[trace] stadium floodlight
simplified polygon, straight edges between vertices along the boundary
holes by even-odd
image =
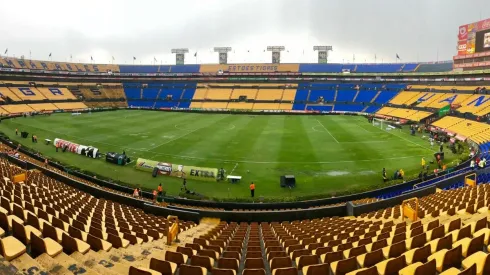
[[[176,55],[176,65],[184,65],[185,61],[185,54],[190,52],[188,48],[174,48],[176,49],[171,49],[171,53],[177,54]],[[197,62],[197,57],[196,59],[196,64]]]
[[[232,48],[230,47],[214,47],[214,52],[215,52],[219,53],[218,58],[219,56],[219,64],[227,64],[228,58],[228,52],[231,52],[232,50]]]
[[[267,46],[267,51],[273,52],[272,53],[272,64],[279,64],[280,62],[281,51],[284,51],[285,49],[285,47],[283,46]]]
[[[333,51],[333,47],[331,46],[314,46],[313,49],[315,51]]]
[[[333,47],[331,46],[314,46],[313,49],[314,51],[318,51],[318,63],[327,63],[328,61],[328,55],[329,51],[333,51]]]
[[[267,51],[278,52],[283,51],[285,50],[285,46],[267,46]]]
[[[232,50],[232,48],[230,47],[214,47],[214,52],[223,53],[231,52]]]
[[[189,49],[187,48],[178,48],[174,49],[171,49],[171,53],[180,54],[182,54],[189,53]]]

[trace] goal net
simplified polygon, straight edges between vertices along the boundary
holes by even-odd
[[[372,125],[383,130],[387,131],[391,131],[395,130],[399,131],[401,130],[400,126],[396,125],[395,123],[380,119],[374,118],[372,122]]]

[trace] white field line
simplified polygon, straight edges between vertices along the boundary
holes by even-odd
[[[208,127],[212,125],[206,125],[201,127],[200,127],[193,130],[188,130],[190,131],[182,135],[172,139],[166,141],[151,148],[148,150],[153,150],[159,147],[174,141],[186,136],[199,130]],[[228,116],[223,116],[222,118],[218,120],[219,122]],[[216,122],[213,122],[213,124],[217,122],[216,120]]]
[[[336,143],[340,143],[339,142],[330,132],[317,118],[316,120],[326,131],[336,142]]]
[[[396,160],[412,158],[426,156],[422,155],[407,156],[387,158],[374,159],[356,160],[334,161],[305,162],[288,162],[266,161],[257,161],[241,160],[223,159],[205,158],[192,156],[180,155],[161,153],[157,153],[150,150],[138,148],[133,148],[110,143],[102,142],[88,139],[51,130],[45,129],[38,127],[14,122],[17,124],[39,129],[48,132],[56,133],[62,135],[77,138],[75,139],[96,143],[103,144],[114,147],[124,148],[129,151],[130,150],[141,152],[146,152],[155,153],[155,156],[167,156],[176,158],[180,159],[201,160],[206,160],[220,162],[228,162],[258,164],[328,164],[347,163],[364,162],[377,161]]]

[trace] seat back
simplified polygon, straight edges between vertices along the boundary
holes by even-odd
[[[314,265],[319,263],[319,256],[317,255],[302,255],[304,256],[300,256],[298,261],[296,262],[298,263],[297,265],[298,269],[302,269],[305,266]]]
[[[458,233],[457,240],[460,240],[466,238],[471,238],[471,225],[468,225],[460,229]]]
[[[87,242],[90,246],[92,251],[93,250],[97,252],[104,248],[103,247],[101,239],[98,238],[90,234],[88,234],[87,237]]]
[[[179,252],[183,254],[188,256],[189,258],[193,256],[194,254],[193,249],[189,247],[184,247],[178,246],[177,248],[177,252]]]
[[[12,226],[13,236],[20,241],[25,245],[28,245],[28,241],[26,233],[25,227],[14,220],[12,220]]]
[[[430,245],[426,245],[422,247],[415,250],[412,261],[412,263],[421,262],[426,262],[428,257],[431,255],[431,249]]]
[[[291,259],[288,257],[274,257],[276,258],[272,258],[270,262],[270,266],[271,270],[273,270],[277,268],[280,268],[291,267],[292,265]]]
[[[380,262],[384,259],[384,256],[381,248],[377,250],[373,251],[366,254],[364,261],[364,267],[370,267],[375,265]]]
[[[469,245],[468,249],[466,253],[466,256],[469,256],[476,252],[481,251],[484,245],[484,239],[485,235],[484,234],[472,239]]]
[[[292,253],[291,258],[294,262],[298,257],[306,255],[310,255],[310,254],[309,250],[305,249],[299,249],[301,250],[296,250]]]
[[[474,264],[465,270],[459,273],[458,275],[476,275],[477,271],[477,266],[478,265]],[[486,273],[481,273],[484,274]]]
[[[357,275],[378,275],[378,272],[376,267],[374,266],[371,267],[361,271],[359,271],[355,274]]]
[[[191,265],[203,267],[207,269],[209,271],[211,271],[213,266],[213,261],[211,257],[205,256],[193,255],[191,258]],[[201,250],[200,252],[202,252]]]
[[[399,256],[403,254],[406,250],[406,242],[404,241],[402,241],[391,245],[389,252],[389,256],[390,258],[394,258]]]
[[[225,258],[231,258],[235,259],[240,260],[240,254],[238,252],[232,251],[225,251],[222,253],[222,257]]]
[[[0,212],[0,226],[5,232],[9,232],[9,226],[8,219],[6,214],[2,212]]]
[[[178,265],[185,264],[184,259],[184,258],[183,254],[179,252],[175,252],[167,250],[165,253],[165,260],[171,262],[175,263]]]
[[[454,248],[447,251],[444,257],[443,262],[443,270],[450,269],[448,268],[454,267],[459,268],[461,264],[462,251],[462,247],[463,246],[459,245],[458,246]]]
[[[274,270],[274,275],[297,275],[298,273],[298,271],[296,267],[287,267],[283,268],[278,268]]]
[[[214,268],[213,269],[211,273],[213,275],[235,275],[237,274],[235,270],[230,269]]]
[[[46,248],[43,240],[39,237],[32,233],[31,234],[31,257],[34,258],[35,258],[46,252]]]
[[[264,262],[262,258],[247,258],[245,261],[244,268],[247,269],[264,269],[265,267]]]
[[[246,254],[246,258],[262,258],[262,252],[260,251],[248,251]]]
[[[357,246],[359,247],[355,247],[350,250],[349,253],[348,257],[354,257],[358,256],[367,252],[366,247],[367,246]]]
[[[427,237],[425,232],[414,237],[413,238],[411,242],[411,246],[410,249],[412,249],[422,247],[426,244],[427,240]]]
[[[333,262],[341,260],[343,257],[342,252],[328,252],[330,253],[326,253],[325,256],[324,263],[328,263],[329,264]]]
[[[431,235],[431,240],[433,240],[444,237],[445,233],[444,225],[440,225],[432,230]]]
[[[436,260],[434,259],[422,265],[417,267],[415,270],[414,275],[424,275],[435,274],[437,270],[436,269]]]
[[[106,240],[112,244],[114,248],[121,248],[123,246],[121,238],[117,236],[110,234],[109,233]]]
[[[385,239],[381,240],[374,242],[371,248],[371,251],[374,251],[382,248],[387,246],[387,241],[388,240]]]
[[[329,264],[324,263],[320,264],[310,265],[303,267],[303,275],[308,275],[325,274],[329,274],[330,270],[329,269]]]
[[[27,216],[26,226],[27,225],[29,225],[39,230],[40,230],[40,224],[38,218],[36,216],[29,212]]]
[[[137,267],[131,266],[130,265],[129,273],[127,274],[132,275],[152,275],[152,273],[151,272],[139,269]]]
[[[386,269],[384,274],[389,275],[397,275],[399,271],[405,267],[406,265],[405,257],[406,256],[402,255],[398,257],[387,262]]]
[[[266,275],[266,273],[264,269],[244,269],[242,273],[242,275]]]
[[[170,262],[164,260],[160,260],[153,258],[151,258],[150,261],[150,269],[157,271],[164,275],[171,275],[173,274]]]
[[[218,268],[228,269],[232,269],[233,270],[238,271],[239,266],[239,262],[237,259],[229,258],[220,258],[218,261]]]
[[[436,251],[438,251],[444,249],[451,249],[452,245],[452,237],[451,235],[447,235],[447,236],[440,239],[437,244]]]
[[[288,257],[287,253],[284,251],[274,251],[270,252],[267,256],[267,260],[269,261],[274,258],[277,257]]]
[[[198,266],[195,266],[183,264],[179,267],[179,275],[206,275],[206,269],[202,267]]]
[[[71,237],[64,233],[62,235],[62,240],[61,244],[65,253],[69,255],[73,253],[78,251],[78,247],[77,243],[74,238]]]

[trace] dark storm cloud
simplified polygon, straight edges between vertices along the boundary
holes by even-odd
[[[170,1],[80,1],[66,2],[54,0],[37,4],[38,1],[21,1],[9,2],[10,9],[0,9],[0,47],[9,48],[10,54],[27,55],[31,49],[34,58],[46,59],[51,51],[56,59],[65,61],[72,53],[75,58],[87,59],[92,55],[105,62],[115,55],[118,61],[132,60],[132,56],[138,56],[146,62],[155,56],[163,60],[171,60],[170,48],[186,47],[199,52],[199,61],[204,62],[215,62],[215,55],[209,51],[215,46],[231,46],[238,50],[232,57],[240,61],[260,61],[264,58],[263,49],[268,45],[284,45],[292,51],[282,59],[288,62],[307,62],[315,60],[311,48],[315,44],[335,46],[331,60],[338,62],[350,60],[356,54],[356,62],[373,62],[375,53],[379,60],[393,61],[397,52],[405,61],[417,61],[448,60],[455,54],[456,36],[459,25],[490,17],[490,1],[402,0],[270,0],[228,1],[214,0],[206,1],[192,0]],[[11,10],[28,4],[39,5],[32,8],[35,15],[50,11],[61,16],[32,17],[26,14],[31,20],[20,20]],[[306,49],[306,56],[300,53]]]

